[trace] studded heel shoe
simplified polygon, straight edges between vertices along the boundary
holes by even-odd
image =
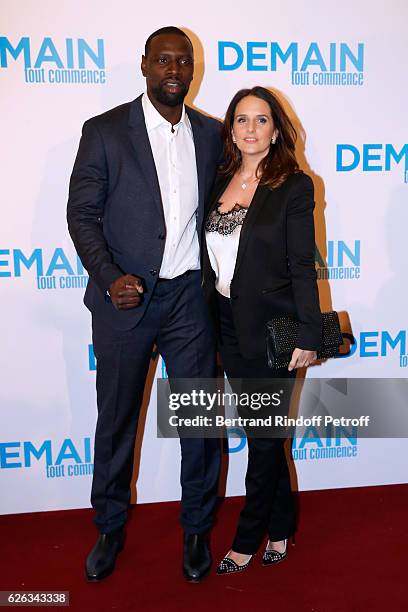
[[[242,572],[249,566],[254,556],[252,554],[248,561],[244,564],[240,565],[228,557],[224,557],[220,563],[217,569],[217,575],[222,575],[231,573]]]
[[[267,566],[278,563],[282,561],[286,558],[287,554],[287,544],[289,540],[285,539],[285,550],[282,552],[272,549],[268,549],[269,540],[267,546],[263,555],[262,562],[262,566]]]

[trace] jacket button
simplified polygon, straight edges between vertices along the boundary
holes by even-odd
[[[161,234],[158,235],[158,239],[163,240],[165,239],[165,235],[161,233]]]
[[[157,275],[157,270],[153,269],[151,271],[150,269],[150,274],[153,276]]]

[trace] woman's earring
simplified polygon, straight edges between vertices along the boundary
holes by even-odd
[[[271,144],[275,144],[276,142],[276,136],[274,136],[271,140]]]

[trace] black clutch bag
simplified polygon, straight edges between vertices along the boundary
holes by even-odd
[[[268,366],[273,369],[286,368],[290,363],[293,351],[296,347],[299,322],[294,318],[290,316],[283,316],[274,318],[267,322],[267,350]],[[323,359],[336,356],[339,352],[339,348],[343,343],[338,314],[336,311],[322,313],[322,344],[320,348],[317,352],[317,359]]]

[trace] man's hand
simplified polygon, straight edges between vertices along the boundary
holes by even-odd
[[[307,367],[312,363],[316,361],[317,357],[316,351],[304,350],[299,348],[295,348],[292,355],[291,362],[289,363],[288,370],[291,371],[296,368]]]
[[[141,304],[143,297],[143,293],[142,278],[133,275],[127,274],[117,279],[110,285],[109,292],[114,307],[119,310],[126,310],[134,308]]]

